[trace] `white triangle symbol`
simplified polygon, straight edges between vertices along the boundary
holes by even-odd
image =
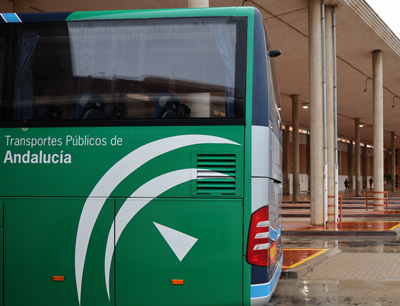
[[[183,259],[197,241],[198,239],[178,231],[168,227],[161,225],[157,223],[153,222],[161,234],[173,251],[180,261],[184,260]]]

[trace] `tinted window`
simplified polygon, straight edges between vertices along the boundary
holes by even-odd
[[[238,56],[244,54],[246,46],[244,30],[239,30],[239,24],[245,25],[242,18],[188,18],[182,19],[85,21],[65,23],[31,23],[18,25],[17,35],[14,35],[14,44],[18,50],[11,60],[13,64],[15,81],[12,90],[12,99],[2,105],[7,107],[10,114],[7,119],[30,121],[68,121],[81,119],[88,120],[196,118],[244,118],[244,108],[245,60]]]
[[[5,41],[6,41],[5,33],[5,29],[4,25],[0,27],[0,98],[1,100],[0,101],[2,101],[6,98],[3,97],[4,75],[5,77],[5,59],[6,45]],[[0,111],[0,116],[2,112],[3,111]],[[2,104],[1,102],[0,105]]]

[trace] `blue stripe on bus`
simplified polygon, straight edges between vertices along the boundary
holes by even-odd
[[[271,281],[267,283],[261,284],[257,284],[251,285],[251,298],[259,298],[268,297],[272,292],[280,276],[282,267],[283,257],[281,257],[280,262]]]
[[[251,268],[251,284],[254,285],[270,282],[268,281],[272,278],[273,278],[275,270],[275,266],[279,264],[277,262],[273,262],[270,267],[265,267],[252,265]],[[273,241],[277,241],[281,236],[281,227],[282,229],[281,225],[277,230],[273,230],[270,226],[270,231],[271,237]],[[277,269],[280,267],[276,267]]]
[[[6,23],[20,23],[21,21],[17,14],[15,13],[2,13],[1,15],[3,19]]]
[[[277,230],[273,229],[270,225],[270,231],[271,239],[274,241],[278,240],[278,239],[281,235],[281,225]]]

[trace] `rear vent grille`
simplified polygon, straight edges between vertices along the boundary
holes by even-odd
[[[222,195],[234,195],[236,192],[236,154],[197,154],[197,180],[196,193],[204,195],[213,195],[217,194]]]

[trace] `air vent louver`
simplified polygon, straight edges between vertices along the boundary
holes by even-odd
[[[214,194],[225,195],[234,195],[236,192],[236,154],[197,154],[197,181],[196,192],[200,195],[210,195]]]

